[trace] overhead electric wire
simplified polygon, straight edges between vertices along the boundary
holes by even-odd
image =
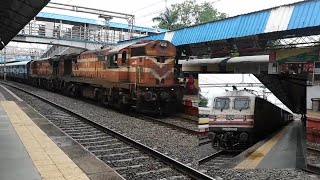
[[[134,13],[142,10],[148,8],[157,4],[161,2],[165,2],[166,1],[163,0],[159,1],[144,7],[134,11],[129,14],[133,14]]]
[[[151,15],[164,12],[165,10],[166,9],[162,9],[154,12],[144,14],[139,16],[134,19],[138,20],[137,19],[145,18]]]

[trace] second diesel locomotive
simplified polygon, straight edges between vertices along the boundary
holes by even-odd
[[[258,97],[247,90],[235,90],[226,92],[223,96],[216,97],[212,103],[212,106],[210,112],[207,116],[209,120],[208,137],[211,141],[214,148],[222,148],[226,150],[239,150],[248,147],[258,140],[275,131],[280,128],[293,119],[293,115],[292,114],[262,98]]]
[[[16,63],[7,64],[7,71],[10,71],[7,78],[21,79],[25,78],[25,80],[36,86],[39,86],[51,90],[60,91],[72,96],[80,96],[96,100],[105,105],[113,106],[125,110],[132,107],[141,112],[163,114],[169,114],[175,112],[180,107],[183,96],[180,85],[176,84],[174,78],[174,58],[176,54],[176,47],[167,41],[144,41],[136,43],[123,45],[119,45],[111,49],[104,49],[92,51],[88,51],[78,54],[70,54],[52,58],[36,60],[31,61],[23,65],[15,66]],[[23,71],[25,75],[17,77],[17,73]],[[24,70],[19,69],[24,68]]]

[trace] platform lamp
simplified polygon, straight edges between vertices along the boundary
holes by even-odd
[[[105,26],[107,33],[107,44],[109,40],[109,34],[110,20],[114,18],[113,17],[108,15],[100,15],[97,17],[105,19]],[[102,31],[101,34],[102,36]]]

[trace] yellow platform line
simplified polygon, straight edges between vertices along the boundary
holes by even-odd
[[[263,145],[260,147],[249,156],[243,161],[237,165],[234,169],[255,169],[262,160],[268,153],[272,148],[279,140],[284,134],[287,131],[288,127],[287,125],[286,127],[279,132]]]
[[[2,101],[1,104],[8,116],[20,139],[24,145],[26,149],[42,179],[47,180],[89,180],[85,173],[59,148],[29,117],[19,107],[15,102],[11,101]]]

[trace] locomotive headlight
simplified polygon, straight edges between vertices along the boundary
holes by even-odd
[[[143,95],[144,99],[148,101],[152,100],[152,93],[150,92],[145,92]]]
[[[247,120],[247,116],[245,114],[243,117],[244,122],[245,121]]]

